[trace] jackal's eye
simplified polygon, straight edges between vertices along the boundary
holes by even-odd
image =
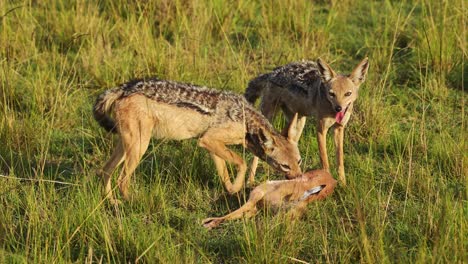
[[[329,94],[331,97],[335,97],[335,93],[332,91],[330,91]]]
[[[286,164],[280,164],[281,169],[285,172],[286,172],[290,171],[290,167]]]
[[[350,92],[346,92],[345,95],[346,96],[348,97],[349,96],[353,93]]]

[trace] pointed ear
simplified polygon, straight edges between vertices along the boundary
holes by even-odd
[[[259,138],[262,145],[264,146],[265,150],[272,150],[274,147],[274,141],[270,134],[262,129],[260,129],[259,134]]]
[[[356,85],[359,85],[364,82],[368,71],[369,65],[368,58],[366,57],[357,65],[350,75],[349,79],[350,78]]]
[[[325,81],[328,82],[334,78],[336,77],[336,73],[333,70],[325,61],[320,58],[318,58],[317,63],[318,69],[322,76]]]
[[[288,129],[288,137],[287,135],[288,140],[297,144],[301,136],[303,129],[305,125],[306,118],[305,116],[301,117],[298,121],[298,113],[296,113],[293,118]]]
[[[313,195],[318,194],[323,188],[324,190],[325,185],[320,185],[318,186],[305,191],[302,197],[301,196],[301,200],[304,200],[308,198]]]

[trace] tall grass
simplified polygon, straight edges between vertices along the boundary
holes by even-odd
[[[313,1],[94,1],[0,1],[0,175],[0,263],[90,262],[204,262],[226,263],[343,262],[467,262],[467,163],[465,95],[466,79],[466,4],[463,0],[443,1]],[[208,232],[199,225],[202,218],[213,215],[221,215],[237,208],[245,199],[245,194],[230,197],[222,187],[206,151],[196,147],[196,142],[154,142],[136,172],[132,185],[132,200],[115,209],[102,200],[101,183],[96,173],[108,157],[113,146],[113,138],[97,126],[91,115],[91,107],[97,95],[104,90],[132,78],[152,76],[210,86],[242,93],[249,79],[276,66],[299,59],[323,57],[337,70],[348,73],[365,55],[370,57],[370,74],[361,90],[355,113],[346,132],[345,159],[349,186],[337,188],[333,196],[322,202],[311,205],[304,219],[290,224],[283,216],[262,212],[254,219],[227,223],[219,229]],[[305,168],[319,167],[314,127],[308,124],[300,144]],[[262,163],[261,179],[280,177]]]

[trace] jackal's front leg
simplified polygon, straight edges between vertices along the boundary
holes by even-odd
[[[247,183],[251,186],[255,184],[255,176],[258,165],[259,159],[257,156],[254,156],[251,163],[249,175]]]
[[[231,194],[239,192],[243,185],[244,185],[247,168],[245,161],[235,153],[227,148],[225,144],[240,144],[243,139],[236,139],[233,135],[229,135],[229,132],[223,129],[217,129],[207,132],[199,141],[199,145],[209,151],[215,163],[218,172],[228,192]],[[232,183],[225,163],[226,161],[235,164],[237,168],[237,175],[233,183]]]
[[[339,125],[335,127],[334,132],[334,138],[336,150],[336,161],[338,168],[338,172],[339,178],[342,184],[346,184],[345,172],[344,167],[344,153],[343,149],[344,133],[344,126]]]
[[[225,160],[217,155],[218,154],[211,153],[212,158],[214,162],[218,172],[228,192],[232,194],[239,192],[243,185],[245,181],[246,168],[245,162],[239,158],[242,162],[238,160],[233,161],[237,166],[237,176],[234,181],[234,183],[231,182],[229,174],[227,169]]]
[[[326,137],[329,127],[330,127],[326,120],[322,119],[323,120],[318,120],[317,127],[317,138],[321,163],[324,170],[329,171],[329,167],[330,168],[327,154],[326,141]]]

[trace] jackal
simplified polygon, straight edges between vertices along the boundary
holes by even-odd
[[[365,81],[369,66],[368,57],[362,60],[349,75],[338,74],[323,60],[319,58],[317,62],[307,61],[295,62],[276,68],[271,72],[259,76],[250,81],[245,93],[246,100],[253,104],[261,96],[260,110],[271,122],[279,109],[282,110],[288,122],[292,121],[293,114],[297,113],[301,116],[314,116],[316,120],[318,145],[320,157],[323,169],[329,171],[329,165],[326,148],[326,135],[329,128],[333,126],[339,177],[342,184],[346,183],[344,166],[343,149],[344,128],[349,120],[353,109],[353,103],[357,98],[360,85]],[[252,165],[249,181],[253,181],[258,159],[254,158]]]
[[[321,170],[313,170],[305,173],[300,177],[290,180],[268,181],[258,186],[251,192],[248,200],[243,206],[229,214],[222,217],[205,218],[202,222],[203,226],[209,229],[217,227],[224,221],[238,219],[242,217],[251,217],[255,215],[258,210],[257,206],[264,207],[268,206],[275,210],[285,208],[293,219],[301,216],[305,210],[308,203],[317,200],[321,200],[332,194],[337,182],[333,178],[328,171]]]
[[[276,132],[269,122],[252,106],[241,95],[193,85],[155,79],[132,81],[106,91],[98,97],[93,109],[94,117],[98,123],[108,131],[120,134],[120,140],[111,157],[104,167],[102,171],[106,195],[113,202],[117,202],[113,198],[111,184],[111,174],[118,165],[124,162],[123,169],[118,179],[118,184],[121,194],[125,199],[129,199],[128,190],[129,180],[149,144],[150,138],[182,140],[198,137],[198,145],[208,150],[215,163],[216,168],[228,192],[235,193],[239,191],[244,184],[247,167],[245,161],[238,155],[226,147],[228,145],[241,144],[257,156],[263,159],[274,168],[285,174],[289,179],[301,175],[301,159],[297,144],[305,123],[305,118],[298,121],[297,116],[293,118],[286,137]],[[237,168],[237,175],[233,184],[231,182],[225,161],[235,164]],[[114,116],[115,121],[109,116],[111,112]]]

